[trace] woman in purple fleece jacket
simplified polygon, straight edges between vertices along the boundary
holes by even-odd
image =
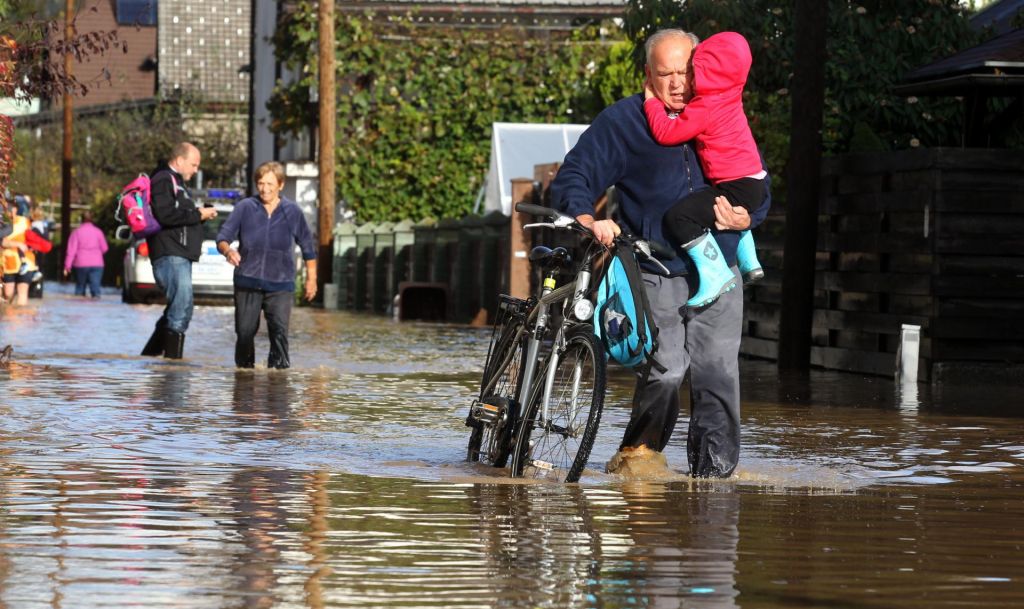
[[[66,252],[64,274],[66,278],[74,268],[76,285],[74,294],[85,297],[87,284],[92,298],[99,298],[104,262],[104,255],[108,250],[108,244],[102,230],[93,224],[93,215],[91,211],[87,210],[82,213],[80,225],[69,235]]]
[[[270,343],[267,367],[282,369],[290,367],[287,335],[295,287],[294,246],[299,246],[306,265],[305,298],[311,301],[317,293],[316,248],[313,236],[298,205],[280,195],[285,178],[283,165],[276,162],[266,162],[253,172],[259,197],[249,197],[237,203],[216,237],[218,249],[235,268],[234,286],[236,338],[235,363],[240,368],[254,368],[255,354],[254,339],[259,327],[261,310],[266,318]],[[239,243],[237,250],[230,246],[237,239]]]

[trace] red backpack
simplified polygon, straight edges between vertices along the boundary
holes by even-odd
[[[162,228],[153,215],[151,207],[151,179],[146,173],[140,173],[137,177],[125,186],[117,199],[118,207],[115,213],[115,219],[122,222],[127,222],[133,235],[138,238],[145,238],[157,232]],[[177,193],[178,187],[172,173],[171,178],[175,194]]]

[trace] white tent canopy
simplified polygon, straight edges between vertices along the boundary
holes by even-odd
[[[511,212],[511,180],[515,178],[533,178],[535,165],[562,161],[567,152],[572,148],[588,125],[562,124],[493,123],[490,165],[487,177],[484,211],[500,210],[508,216]]]

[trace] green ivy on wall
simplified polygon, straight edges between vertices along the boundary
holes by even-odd
[[[337,63],[339,90],[336,121],[338,195],[361,221],[458,217],[470,211],[488,170],[492,122],[588,123],[604,105],[596,87],[613,88],[617,86],[597,79],[614,43],[623,41],[617,31],[591,27],[573,33],[537,35],[521,29],[482,29],[443,27],[416,27],[411,19],[340,13],[337,19]],[[295,84],[278,87],[270,104],[276,132],[298,131],[315,121],[315,106],[310,97],[317,84],[315,3],[300,2],[276,37],[278,58],[303,75]],[[638,78],[632,90],[639,90]]]

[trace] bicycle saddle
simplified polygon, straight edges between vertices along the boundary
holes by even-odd
[[[544,268],[559,268],[567,266],[571,263],[571,257],[568,251],[563,247],[557,247],[553,249],[545,246],[534,246],[529,255],[529,261],[540,264]]]

